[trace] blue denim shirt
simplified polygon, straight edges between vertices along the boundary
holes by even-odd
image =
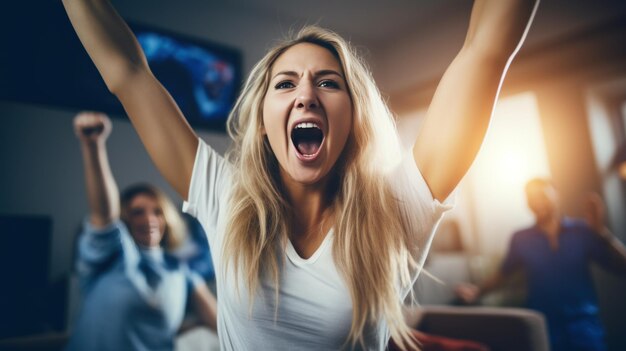
[[[191,274],[184,265],[166,254],[160,249],[141,249],[135,244],[126,227],[121,221],[115,221],[105,228],[96,230],[89,223],[85,223],[85,230],[79,240],[77,269],[79,276],[83,300],[81,311],[66,350],[173,350],[175,337],[184,316]],[[150,275],[157,275],[157,284],[150,284]],[[149,275],[144,266],[153,267]]]

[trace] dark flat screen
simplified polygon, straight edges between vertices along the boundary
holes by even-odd
[[[60,1],[35,0],[26,2],[15,2],[3,11],[0,18],[0,37],[2,41],[0,52],[0,100],[28,103],[78,110],[83,109],[103,111],[117,117],[125,117],[122,106],[109,91],[79,41],[71,26]],[[237,95],[241,80],[241,51],[226,46],[145,25],[129,23],[145,52],[150,66],[155,75],[170,92],[193,127],[224,131],[225,121]]]

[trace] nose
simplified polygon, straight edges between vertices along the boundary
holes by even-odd
[[[159,218],[157,214],[153,213],[149,213],[147,214],[145,219],[148,225],[152,227],[153,226],[157,226],[159,222]]]
[[[297,95],[295,101],[295,108],[301,110],[311,110],[315,109],[319,107],[319,101],[317,97],[316,93],[314,89],[310,84],[302,82],[298,87]]]

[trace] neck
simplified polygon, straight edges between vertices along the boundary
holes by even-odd
[[[156,245],[148,246],[137,243],[137,245],[141,250],[148,251],[162,251],[162,247],[160,245]]]
[[[294,235],[303,236],[308,236],[325,232],[325,223],[331,215],[332,203],[334,196],[334,192],[329,184],[328,177],[322,181],[314,184],[303,184],[295,182],[291,180],[283,181],[284,188],[288,202],[291,205],[293,217],[293,231]]]
[[[556,213],[552,215],[542,219],[537,219],[536,225],[544,232],[550,235],[558,235],[560,227],[560,218],[561,220],[560,214]]]
[[[138,247],[140,252],[143,257],[147,257],[153,260],[158,261],[162,261],[164,253],[162,248],[159,246],[143,246],[139,245]]]
[[[319,228],[328,216],[331,203],[326,189],[318,189],[302,188],[297,191],[288,192],[289,202],[292,208],[294,229],[296,233],[304,233],[309,232],[314,228]]]

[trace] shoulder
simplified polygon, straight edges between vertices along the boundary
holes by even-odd
[[[225,158],[214,150],[200,138],[190,182],[187,199],[183,205],[183,211],[199,219],[203,225],[215,222],[215,216],[219,212],[222,203],[226,202],[232,189],[233,183],[232,175],[233,173],[233,167]]]
[[[233,166],[229,161],[200,138],[191,181],[192,187],[199,188],[204,187],[209,191],[223,194],[228,190],[232,184]]]
[[[196,161],[204,164],[208,164],[208,166],[213,166],[228,172],[232,171],[231,166],[227,159],[219,153],[203,140],[204,139],[199,138],[198,147],[196,157]]]
[[[528,227],[514,232],[511,238],[511,245],[516,246],[533,241],[541,235],[542,235],[535,225]]]
[[[88,252],[92,253],[99,252],[111,252],[119,250],[127,250],[135,245],[126,225],[121,220],[117,219],[102,227],[97,227],[93,225],[87,220],[84,221],[81,234],[78,239],[78,244],[79,252]]]
[[[535,225],[529,227],[521,229],[513,233],[513,238],[518,240],[527,238],[532,237],[538,234],[539,231]]]
[[[393,194],[401,203],[408,204],[419,204],[437,217],[446,211],[454,207],[454,193],[448,197],[445,201],[440,201],[435,198],[428,183],[426,181],[421,171],[415,161],[412,154],[407,152],[402,155],[397,162],[394,162],[394,166],[389,168],[389,172],[386,173],[386,180]]]

